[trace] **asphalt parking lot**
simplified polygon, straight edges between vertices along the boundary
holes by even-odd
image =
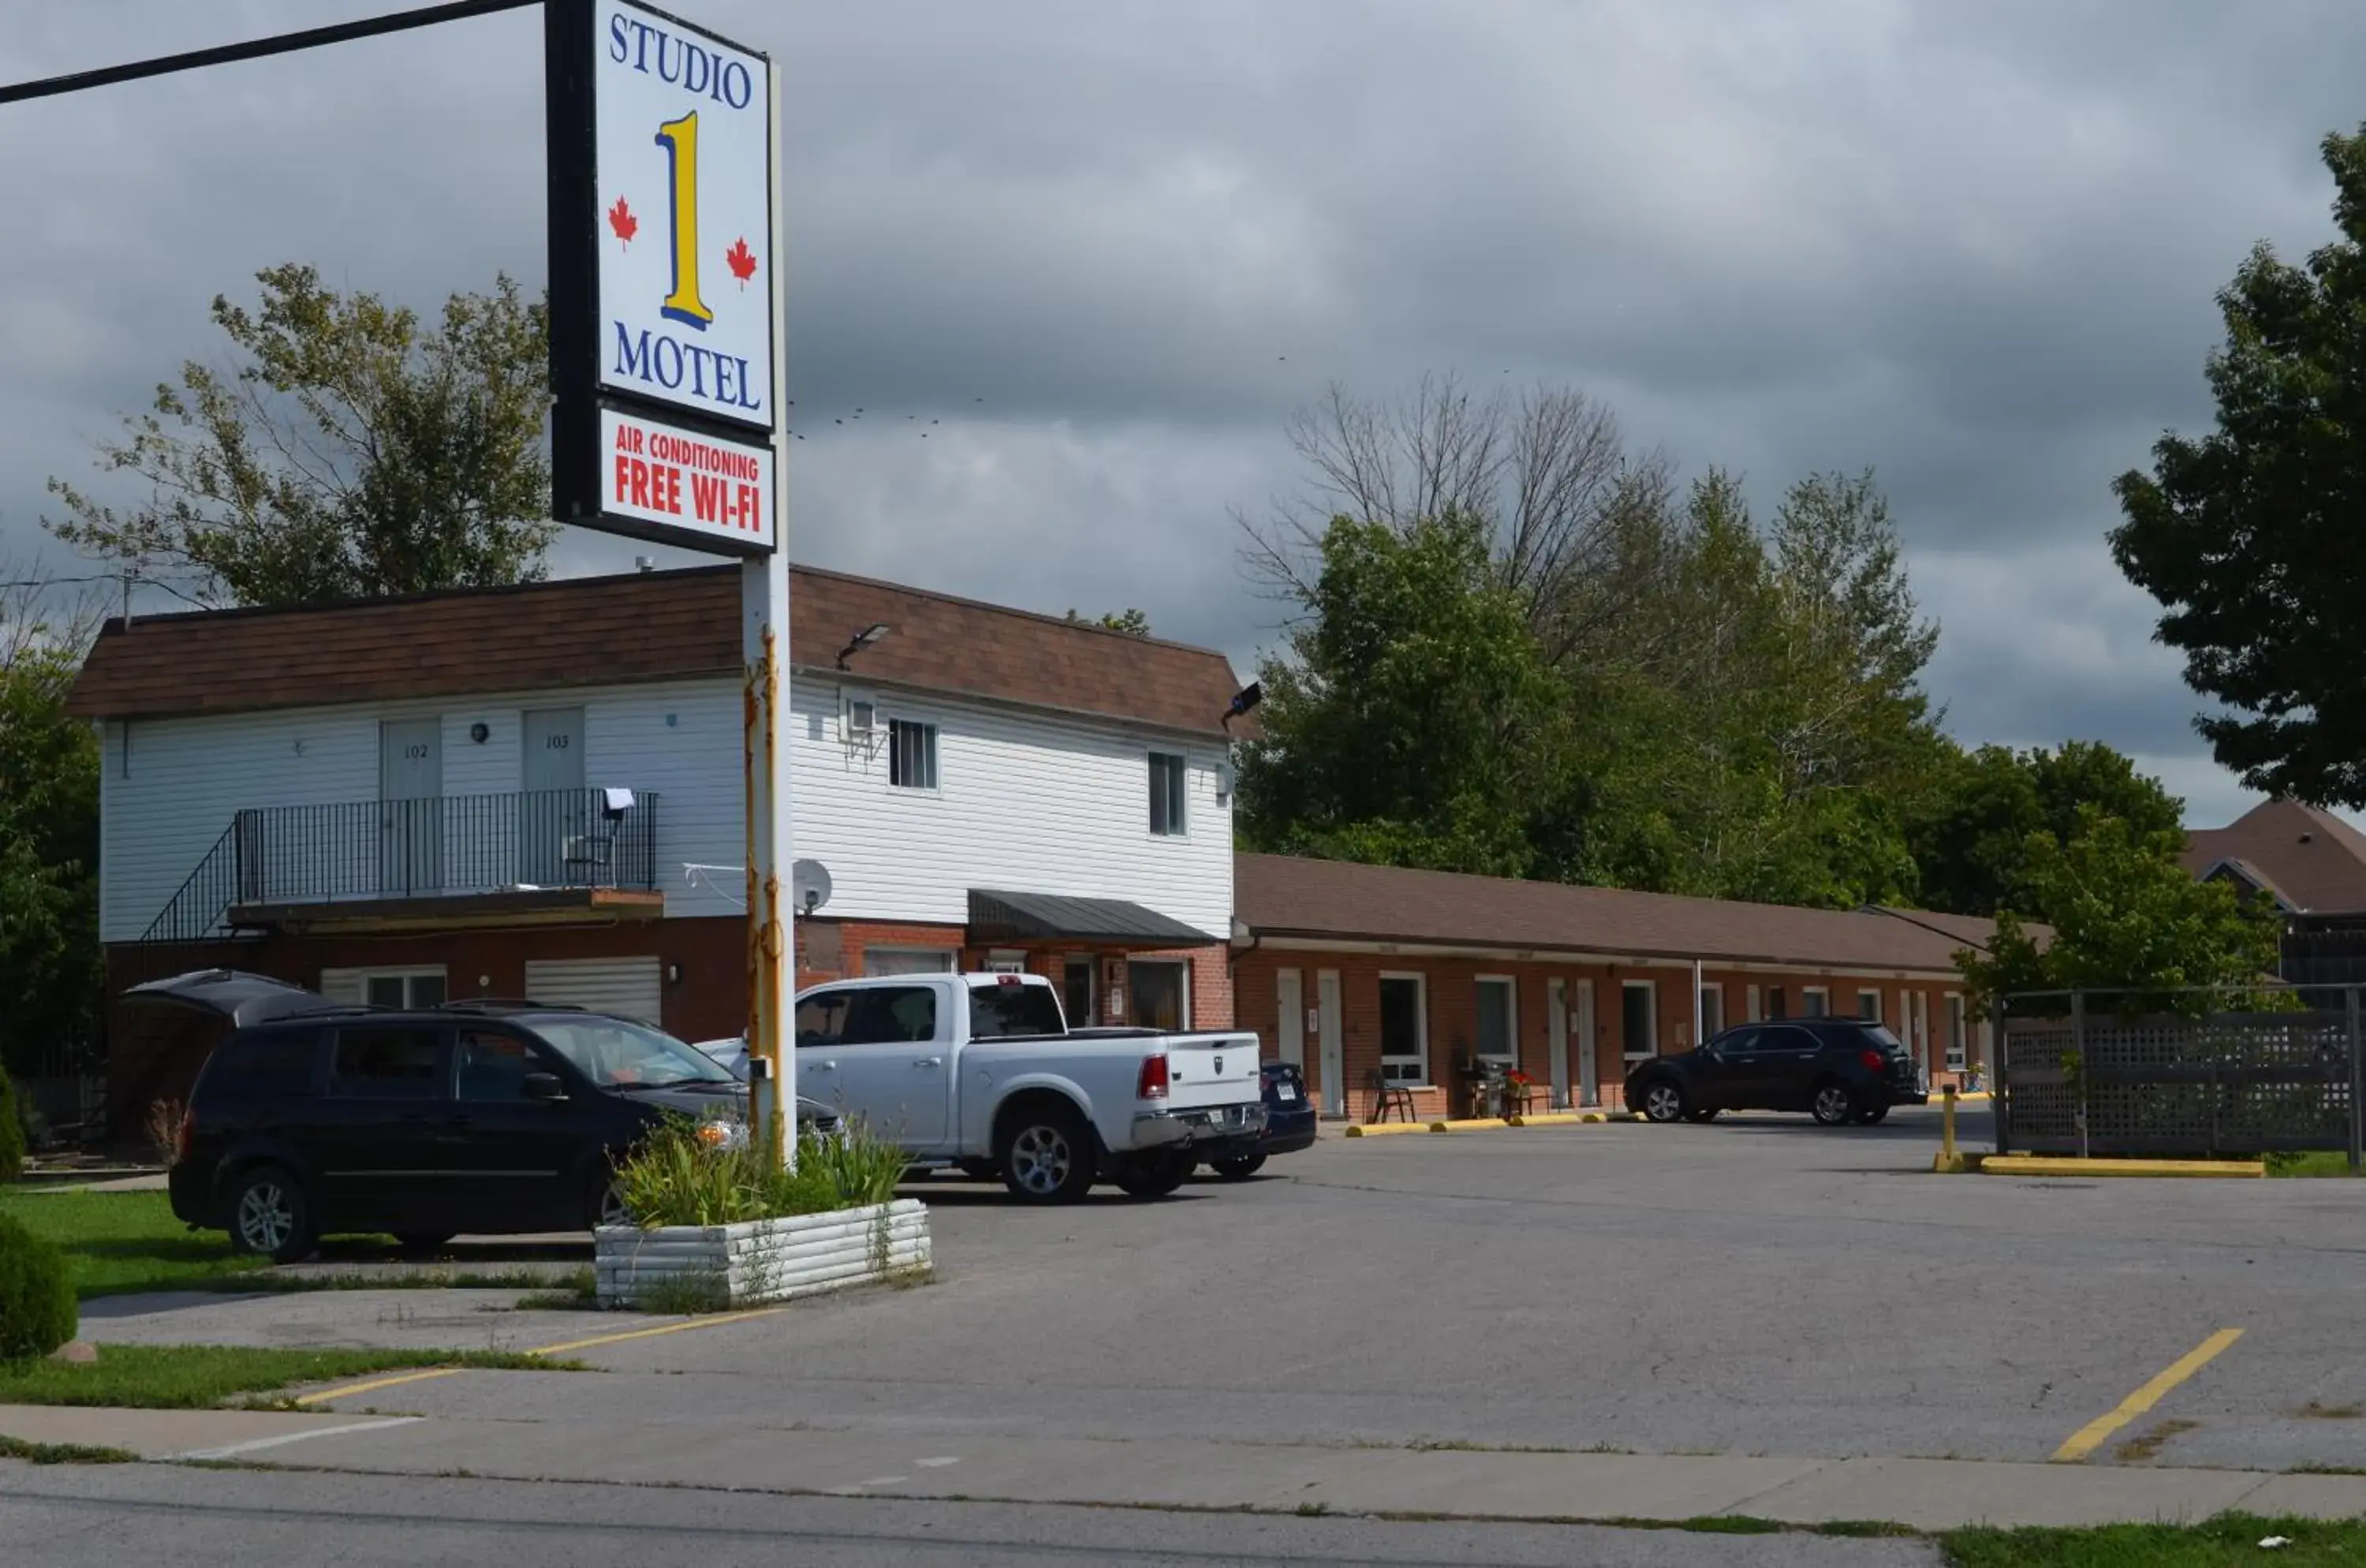
[[[2093,1461],[2257,1468],[2366,1465],[2366,1363],[2353,1312],[2366,1241],[2366,1181],[2041,1181],[1929,1175],[1937,1114],[1902,1112],[1880,1128],[1820,1129],[1803,1118],[1753,1117],[1670,1128],[1616,1124],[1324,1142],[1244,1185],[1196,1182],[1163,1203],[1101,1195],[1074,1210],[1020,1211],[993,1188],[943,1179],[909,1189],[931,1202],[941,1279],[925,1287],[801,1303],[778,1315],[621,1343],[587,1353],[609,1376],[463,1373],[373,1396],[379,1407],[483,1419],[758,1425],[881,1433],[1510,1447],[1732,1455],[1902,1456],[2041,1460],[2225,1328],[2242,1335],[2096,1446]],[[340,1293],[231,1303],[173,1310],[119,1315],[122,1337],[213,1338],[300,1320],[306,1341],[427,1337],[471,1346],[597,1331],[615,1320],[554,1313],[523,1326],[487,1302],[403,1303],[393,1293]]]

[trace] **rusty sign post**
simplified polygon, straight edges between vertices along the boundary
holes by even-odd
[[[778,151],[779,83],[769,58],[635,0],[547,0],[545,14],[548,130],[555,514],[562,521],[742,558],[743,773],[747,841],[746,1033],[750,1066],[750,1130],[793,1163],[796,1072],[783,1041],[793,976],[788,871],[794,860],[787,761],[790,648],[784,440],[784,284]]]

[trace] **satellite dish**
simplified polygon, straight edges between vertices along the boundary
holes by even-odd
[[[799,859],[793,863],[793,896],[796,912],[808,915],[828,903],[832,890],[831,877],[823,863],[810,859]]]

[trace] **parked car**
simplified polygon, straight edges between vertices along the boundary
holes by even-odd
[[[1760,1021],[1729,1028],[1698,1049],[1639,1064],[1628,1076],[1625,1102],[1652,1122],[1707,1121],[1727,1110],[1808,1111],[1822,1124],[1876,1123],[1896,1105],[1922,1105],[1929,1099],[1910,1054],[1897,1037],[1877,1022],[1827,1017]]]
[[[512,1234],[582,1228],[622,1220],[612,1161],[671,1112],[698,1120],[711,1143],[726,1146],[747,1137],[744,1086],[713,1060],[652,1025],[622,1017],[524,1002],[460,1001],[429,1009],[387,1010],[340,1003],[270,977],[215,969],[132,987],[126,1001],[197,1009],[225,1020],[231,1030],[199,1069],[180,1129],[169,1189],[175,1215],[195,1227],[228,1230],[233,1247],[284,1261],[306,1256],[325,1232],[389,1232],[407,1247],[431,1247],[458,1234]]]
[[[1258,1131],[1211,1147],[1200,1159],[1224,1180],[1243,1180],[1257,1173],[1272,1156],[1300,1151],[1313,1145],[1317,1139],[1317,1113],[1306,1091],[1304,1078],[1297,1066],[1279,1061],[1266,1061],[1261,1066],[1262,1091],[1266,1112],[1266,1125]]]
[[[1267,1118],[1255,1033],[1067,1028],[1055,989],[1041,976],[996,973],[884,977],[824,984],[798,994],[794,1016],[797,1089],[901,1145],[914,1166],[998,1175],[1014,1197],[1028,1202],[1076,1202],[1102,1179],[1137,1198],[1170,1194],[1189,1176],[1204,1151],[1260,1132]]]

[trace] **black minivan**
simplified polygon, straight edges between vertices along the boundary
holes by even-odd
[[[745,1087],[700,1051],[641,1021],[577,1010],[521,1003],[467,1002],[403,1011],[347,1005],[263,976],[213,969],[131,987],[125,1001],[175,1004],[214,1013],[231,1026],[198,1072],[181,1126],[169,1185],[175,1215],[195,1227],[227,1230],[234,1248],[286,1261],[307,1256],[325,1232],[392,1233],[406,1247],[432,1248],[456,1234],[520,1234],[621,1223],[610,1162],[671,1111],[711,1124],[718,1145],[746,1136]]]

